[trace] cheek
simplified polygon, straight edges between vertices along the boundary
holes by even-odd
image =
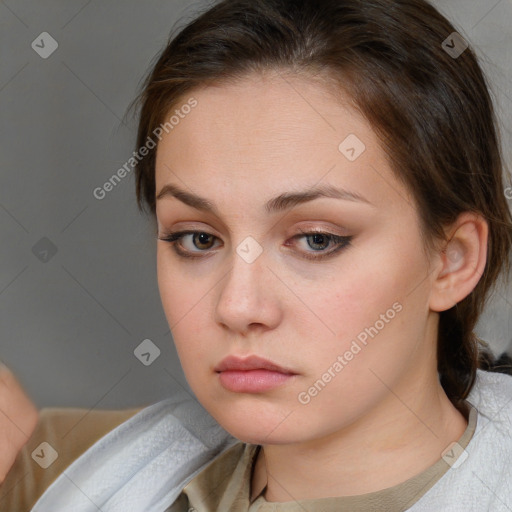
[[[411,243],[399,247],[390,242],[381,242],[379,252],[367,252],[364,259],[347,262],[348,269],[340,267],[330,280],[309,291],[311,309],[317,312],[323,324],[322,351],[318,351],[316,346],[308,351],[311,358],[328,368],[336,359],[337,355],[342,355],[347,351],[354,351],[357,355],[346,354],[359,362],[349,364],[350,368],[362,365],[366,367],[385,365],[395,360],[399,366],[399,359],[411,351],[426,314],[424,307],[427,289],[421,286],[411,295],[412,290],[425,279],[425,262],[422,255],[414,244],[414,237],[410,237]]]
[[[202,279],[194,279],[183,266],[179,266],[175,259],[168,254],[169,247],[165,247],[157,249],[157,270],[158,286],[162,305],[168,324],[170,328],[179,358],[184,371],[189,380],[193,367],[198,368],[198,365],[207,364],[204,346],[208,336],[208,315],[205,311],[208,301],[207,296],[212,287]],[[201,372],[193,372],[198,375]]]
[[[162,306],[170,329],[171,329],[178,353],[180,352],[180,345],[176,339],[186,339],[188,335],[188,330],[192,324],[189,319],[194,315],[193,300],[194,293],[189,286],[186,286],[185,279],[176,269],[171,257],[167,253],[169,248],[165,248],[157,250],[157,273],[158,285]]]
[[[162,305],[166,315],[169,324],[174,333],[174,328],[179,329],[192,324],[190,318],[197,314],[196,310],[201,309],[201,302],[210,287],[200,278],[195,275],[192,264],[189,266],[181,264],[171,252],[173,249],[168,245],[163,245],[164,241],[161,246],[157,249],[157,274],[158,284]]]
[[[327,282],[319,283],[315,291],[308,293],[312,298],[315,310],[319,312],[319,316],[326,319],[326,323],[338,334],[344,338],[347,334],[354,335],[366,327],[370,326],[397,301],[402,302],[407,291],[407,286],[411,278],[405,274],[393,253],[386,255],[383,251],[376,254],[369,254],[355,262],[350,262],[349,268],[340,267]]]

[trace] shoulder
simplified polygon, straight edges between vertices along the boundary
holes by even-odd
[[[109,503],[112,499],[116,504],[112,510],[124,510],[125,503],[130,503],[133,510],[162,510],[177,498],[184,485],[233,442],[231,437],[187,391],[176,393],[165,400],[147,407],[103,437],[67,467],[65,473],[60,475],[37,501],[34,510],[82,510],[85,497],[94,495],[98,503]]]
[[[51,483],[76,459],[97,441],[109,432],[139,412],[141,408],[118,410],[90,410],[82,408],[43,408],[40,412],[38,422],[32,436],[20,452],[12,468],[0,488],[0,510],[28,510]]]
[[[485,470],[495,478],[505,474],[507,479],[512,477],[512,470],[510,463],[512,456],[512,375],[481,370],[477,371],[477,380],[467,400],[478,410],[477,426],[468,450],[470,454],[474,452],[474,459],[481,473]]]
[[[467,400],[477,408],[480,417],[486,418],[486,422],[492,422],[495,428],[507,435],[512,434],[512,375],[482,370],[477,370],[476,380]]]
[[[466,400],[477,410],[477,424],[471,440],[465,448],[457,447],[461,452],[453,465],[444,457],[445,461],[451,466],[441,479],[418,501],[408,510],[419,512],[441,511],[464,512],[487,510],[512,510],[512,489],[509,484],[512,479],[512,467],[510,463],[512,456],[512,375],[486,371],[478,369],[475,384]]]

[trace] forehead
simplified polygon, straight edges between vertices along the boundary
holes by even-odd
[[[397,189],[403,188],[392,175],[387,157],[381,148],[377,137],[368,122],[350,105],[349,98],[340,95],[335,97],[327,87],[318,81],[288,74],[254,74],[234,83],[216,85],[193,90],[182,101],[183,105],[192,96],[198,103],[169,133],[164,133],[157,150],[156,171],[156,193],[169,181],[177,184],[181,181],[198,192],[224,189],[227,194],[242,190],[265,196],[291,188],[302,188],[319,184],[330,184],[356,190],[373,202],[381,202],[383,187],[390,184]],[[404,191],[393,199],[403,200]],[[172,110],[180,109],[180,102]]]

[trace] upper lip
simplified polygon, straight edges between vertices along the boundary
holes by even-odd
[[[230,355],[221,361],[214,369],[216,372],[229,371],[244,371],[261,369],[278,372],[286,374],[296,374],[291,370],[280,366],[270,361],[255,355],[243,358],[241,357]]]

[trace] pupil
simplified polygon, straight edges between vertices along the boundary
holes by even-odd
[[[201,234],[197,235],[199,239],[199,244],[208,244],[208,239],[210,235],[209,235],[205,233],[199,233]]]
[[[323,240],[325,245],[325,242],[324,238],[326,238],[325,235],[320,234],[317,234],[313,235],[313,243],[323,245],[322,242]]]

